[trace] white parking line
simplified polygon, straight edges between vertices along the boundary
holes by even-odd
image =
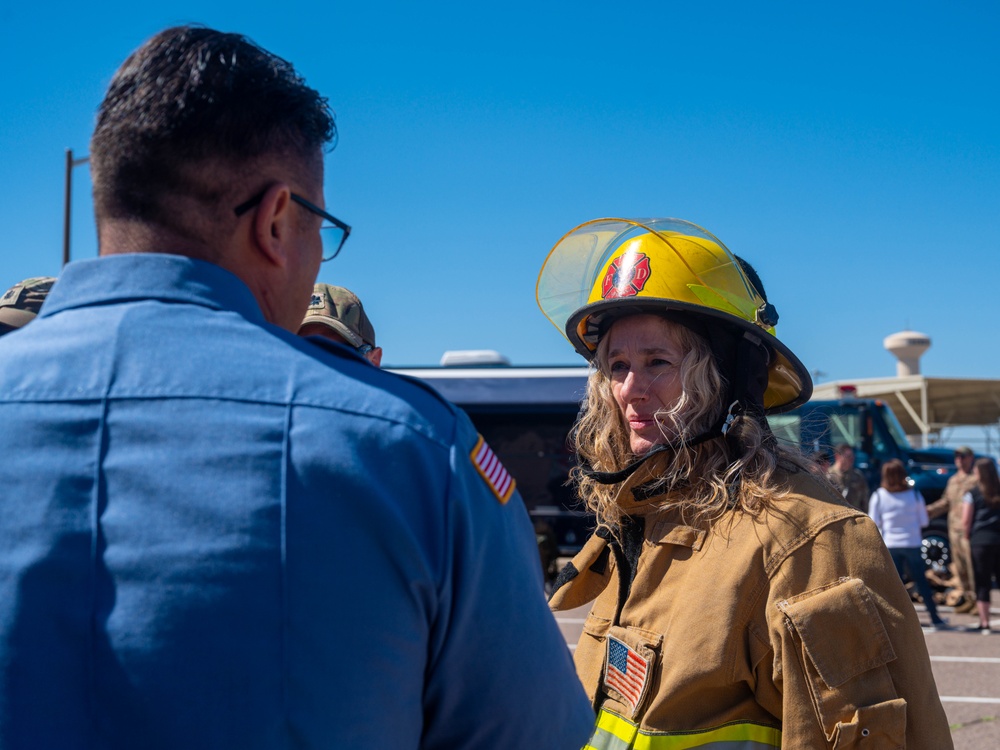
[[[933,662],[962,662],[975,663],[1000,664],[1000,657],[973,657],[951,656],[931,656],[930,659]]]
[[[940,697],[941,702],[958,703],[996,704],[1000,704],[1000,698],[967,697],[941,696]]]

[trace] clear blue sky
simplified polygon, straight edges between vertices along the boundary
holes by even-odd
[[[908,327],[932,336],[923,371],[934,376],[999,377],[1000,363],[1000,9],[993,2],[608,2],[400,3],[381,2],[180,2],[4,3],[0,8],[0,173],[3,179],[0,291],[29,275],[58,275],[61,260],[64,151],[86,154],[94,113],[114,69],[134,47],[164,26],[191,21],[241,33],[294,62],[309,83],[328,97],[339,118],[340,144],[327,158],[327,205],[355,229],[340,258],[322,268],[320,280],[352,287],[366,303],[389,365],[433,364],[446,349],[492,348],[519,364],[581,363],[534,303],[534,283],[543,259],[564,232],[591,218],[673,216],[699,223],[756,265],[781,316],[778,333],[823,380],[893,375],[895,361],[881,348],[884,336]],[[97,254],[86,168],[76,169],[72,230],[74,259]]]

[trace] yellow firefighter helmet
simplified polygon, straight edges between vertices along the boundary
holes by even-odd
[[[731,361],[719,356],[718,342],[713,342],[712,327],[741,335],[751,333],[768,348],[768,378],[762,406],[767,413],[789,410],[809,399],[812,389],[810,375],[798,358],[774,335],[778,312],[765,298],[757,274],[705,229],[684,220],[605,218],[584,223],[567,233],[548,255],[537,281],[536,298],[544,314],[588,361],[594,357],[599,338],[615,318],[638,313],[659,313],[699,322],[700,329],[707,332],[718,362]],[[738,374],[724,371],[722,375],[731,381]]]

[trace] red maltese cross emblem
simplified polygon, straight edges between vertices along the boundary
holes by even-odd
[[[602,298],[607,299],[614,299],[624,297],[634,296],[643,289],[650,276],[650,264],[649,257],[643,253],[629,253],[616,258],[609,266],[602,283]]]

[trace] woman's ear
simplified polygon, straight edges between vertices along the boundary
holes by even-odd
[[[253,237],[256,248],[268,262],[276,266],[283,267],[287,264],[293,217],[292,210],[291,189],[286,183],[278,182],[268,188],[264,194],[254,216]]]

